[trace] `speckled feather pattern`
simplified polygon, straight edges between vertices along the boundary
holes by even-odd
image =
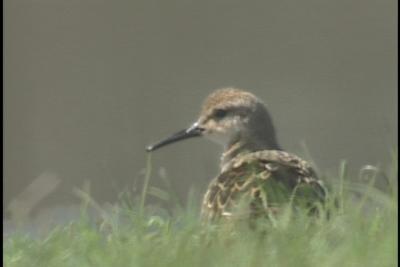
[[[318,202],[323,203],[326,196],[326,192],[321,180],[319,180],[311,166],[305,161],[295,155],[283,151],[273,150],[265,150],[249,153],[241,154],[237,156],[224,166],[221,173],[211,182],[205,195],[203,200],[202,211],[202,218],[207,221],[213,220],[223,217],[231,218],[240,217],[250,217],[267,216],[269,211],[275,214],[279,211],[280,205],[287,204],[292,196],[296,195],[296,188],[305,187],[312,193],[302,196],[297,192],[298,196],[303,198],[307,205],[312,208],[313,204]],[[245,198],[247,207],[240,209],[240,203]]]

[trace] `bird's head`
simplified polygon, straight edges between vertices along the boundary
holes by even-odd
[[[198,118],[192,125],[151,146],[147,147],[147,151],[152,151],[168,144],[193,137],[203,136],[226,147],[238,140],[242,140],[258,142],[267,142],[272,139],[271,145],[275,145],[275,135],[271,120],[267,111],[264,105],[257,97],[250,93],[239,89],[231,88],[223,88],[215,91],[208,96],[204,102]]]

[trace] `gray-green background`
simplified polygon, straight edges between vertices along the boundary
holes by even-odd
[[[6,0],[4,6],[4,198],[6,207],[13,201],[31,202],[32,194],[42,194],[43,199],[32,207],[34,212],[42,208],[78,202],[72,191],[74,187],[81,188],[86,181],[90,182],[92,195],[101,203],[115,200],[119,192],[131,188],[136,180],[140,183],[146,158],[144,146],[188,125],[195,119],[204,97],[214,89],[225,86],[235,86],[250,90],[266,102],[274,119],[280,142],[287,150],[304,155],[300,143],[305,141],[313,158],[323,173],[336,171],[341,159],[347,159],[355,170],[366,164],[388,164],[391,150],[397,143],[397,0],[360,0],[344,1],[310,0],[302,1],[274,0],[270,1],[206,0],[200,1],[180,0],[116,1],[94,0]],[[203,190],[211,177],[217,173],[220,148],[206,140],[199,139],[183,142],[156,152],[153,156],[153,185],[162,187],[158,174],[161,166],[180,197],[184,199],[191,185]]]

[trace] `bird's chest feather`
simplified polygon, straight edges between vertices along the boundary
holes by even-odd
[[[311,192],[311,198],[318,197],[313,195],[315,185],[311,183],[314,179],[313,174],[306,168],[302,168],[298,166],[283,163],[275,160],[261,159],[256,158],[252,160],[245,160],[238,162],[223,172],[211,182],[203,201],[203,215],[210,218],[235,216],[239,214],[240,216],[263,212],[268,210],[272,210],[289,202],[292,195],[296,187],[304,184]],[[310,185],[306,184],[310,182]]]
[[[279,172],[283,172],[279,168],[268,170],[263,165],[258,162],[254,162],[250,164],[245,164],[237,168],[224,172],[211,182],[204,199],[204,209],[216,216],[229,216],[234,213],[236,214],[248,212],[248,206],[252,203],[258,202],[266,207],[275,205],[278,202],[285,202],[289,199],[290,193],[290,187],[284,184],[284,180],[279,180]]]

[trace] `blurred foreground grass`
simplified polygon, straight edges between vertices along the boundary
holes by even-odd
[[[221,225],[217,226],[202,226],[199,221],[199,196],[193,193],[185,207],[178,206],[173,210],[166,210],[145,204],[146,194],[159,195],[160,199],[167,199],[168,192],[149,186],[150,164],[148,166],[143,193],[139,198],[126,197],[117,205],[113,206],[112,212],[106,212],[81,190],[80,194],[84,200],[81,219],[64,226],[56,228],[46,236],[38,239],[17,232],[4,241],[3,256],[3,264],[8,267],[31,266],[82,266],[110,266],[114,267],[121,266],[233,266],[237,267],[246,266],[327,266],[375,266],[380,267],[397,266],[397,225],[398,221],[397,158],[384,175],[387,179],[386,190],[377,189],[374,182],[378,173],[366,168],[360,172],[359,182],[355,182],[347,176],[345,164],[340,165],[339,177],[331,177],[330,181],[338,181],[331,186],[331,198],[339,199],[339,208],[331,212],[329,220],[321,218],[316,221],[300,214],[294,218],[288,213],[280,218],[273,224],[266,222],[256,231],[250,231],[244,226]],[[94,206],[102,216],[100,221],[94,222],[88,217],[86,210],[88,206]]]

